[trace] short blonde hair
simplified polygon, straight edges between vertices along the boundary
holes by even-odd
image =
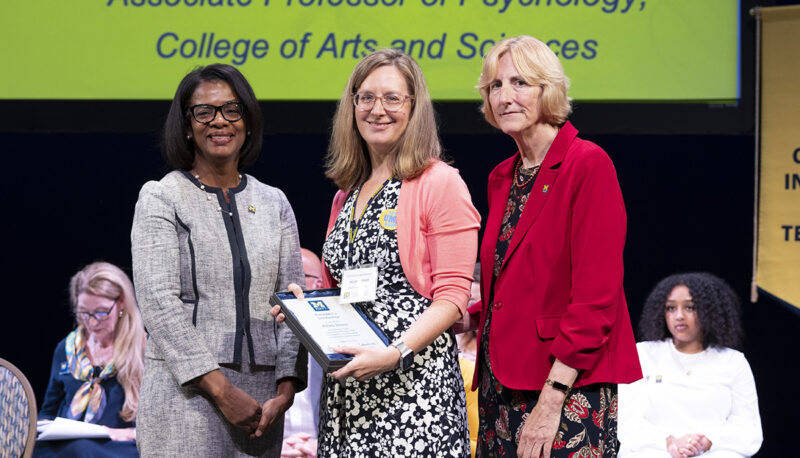
[[[402,74],[409,91],[413,97],[407,128],[393,147],[393,177],[402,180],[417,177],[436,160],[441,158],[441,149],[432,102],[420,67],[409,55],[394,49],[382,49],[367,55],[355,67],[339,102],[333,121],[331,137],[325,162],[326,174],[342,190],[348,191],[364,183],[371,175],[371,164],[367,147],[357,128],[353,96],[366,78],[376,69],[383,66],[393,66]]]
[[[497,74],[498,63],[501,57],[509,53],[513,63],[520,75],[528,84],[542,86],[541,116],[544,122],[554,126],[562,126],[571,112],[571,100],[567,95],[569,81],[557,56],[545,43],[531,36],[523,35],[517,37],[507,38],[496,44],[484,58],[482,70],[477,87],[480,91],[483,99],[482,111],[487,121],[494,127],[498,127],[489,99],[490,86]]]
[[[144,352],[146,340],[144,327],[134,294],[133,284],[127,275],[117,266],[104,262],[95,262],[83,268],[71,278],[69,290],[73,313],[76,312],[79,295],[84,293],[116,300],[118,309],[121,315],[116,325],[116,337],[114,343],[114,364],[117,371],[117,378],[125,393],[125,401],[119,416],[126,421],[134,421],[138,408],[139,392],[144,364]],[[87,333],[82,321],[76,319],[78,332]]]

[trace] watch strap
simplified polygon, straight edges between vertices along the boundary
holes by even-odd
[[[403,341],[398,340],[390,344],[399,350],[401,356],[399,366],[400,370],[405,371],[410,367],[413,362],[414,354],[413,350],[407,347]]]
[[[561,391],[566,394],[568,394],[571,388],[570,386],[554,380],[548,378],[545,380],[545,384],[546,384],[557,390]]]

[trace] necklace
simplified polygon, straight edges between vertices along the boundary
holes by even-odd
[[[192,169],[190,172],[195,179],[200,183],[200,189],[205,191],[206,185],[200,181],[201,176]],[[227,213],[231,217],[233,217],[233,212],[223,210],[222,206],[218,205],[217,211],[221,213]],[[236,187],[240,185],[242,180],[242,175],[238,173],[238,180],[237,184],[231,187]],[[207,194],[207,201],[211,201],[213,198],[211,194]]]
[[[201,180],[201,176],[196,172],[195,172],[193,168],[190,172],[194,177],[194,178],[200,182],[200,190],[205,190],[205,184],[199,180]],[[241,185],[242,175],[238,173],[238,179],[236,184],[227,188],[233,188],[239,186],[240,183]],[[220,187],[223,188],[225,187]]]
[[[530,172],[530,176],[522,182],[520,184],[519,173],[520,169],[522,169],[522,163],[521,158],[514,170],[514,183],[517,188],[521,189],[528,185],[538,174],[541,167],[541,164],[535,166],[526,170]]]
[[[672,356],[677,367],[681,373],[685,373],[688,376],[693,375],[693,369],[702,366],[708,354],[706,349],[698,353],[684,353],[677,349],[673,344],[671,351]]]

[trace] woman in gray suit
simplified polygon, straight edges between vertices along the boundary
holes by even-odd
[[[251,87],[238,70],[228,65],[216,64],[196,69],[183,78],[174,96],[163,132],[163,152],[174,170],[158,181],[149,181],[141,189],[135,212],[132,233],[133,271],[137,297],[150,338],[147,344],[138,418],[137,441],[142,456],[275,456],[280,453],[284,412],[292,403],[295,391],[305,388],[307,355],[286,325],[276,323],[267,310],[270,293],[304,281],[295,216],[283,192],[239,171],[256,161],[262,144],[262,115]]]

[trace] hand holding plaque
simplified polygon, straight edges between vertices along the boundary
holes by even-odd
[[[339,289],[305,290],[303,299],[299,299],[291,292],[278,292],[273,294],[272,303],[279,306],[286,319],[286,323],[309,352],[326,372],[331,372],[347,364],[353,357],[349,355],[335,352],[334,348],[349,347],[384,348],[390,343],[386,336],[366,315],[357,305],[341,302]]]

